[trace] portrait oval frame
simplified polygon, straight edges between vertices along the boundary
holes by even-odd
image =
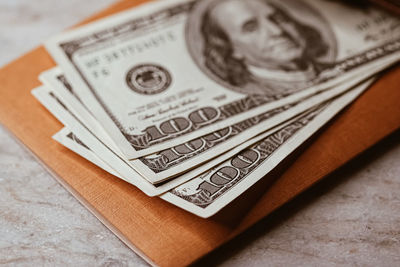
[[[206,11],[213,5],[219,2],[228,0],[203,0],[196,3],[189,14],[186,24],[185,31],[186,45],[187,43],[188,50],[193,60],[203,73],[217,83],[236,92],[243,93],[241,88],[237,87],[222,79],[210,70],[206,65],[203,53],[204,45],[204,39],[201,32],[202,21]],[[301,0],[258,0],[262,2],[272,3],[287,12],[298,21],[312,27],[318,31],[328,46],[328,52],[323,56],[318,58],[320,61],[328,64],[334,62],[337,56],[337,42],[332,28],[326,19],[322,16],[318,10]],[[296,10],[296,12],[292,12],[291,10]]]

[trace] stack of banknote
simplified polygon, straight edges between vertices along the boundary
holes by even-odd
[[[339,112],[369,88],[377,73],[400,61],[400,20],[377,7],[365,5],[361,7],[338,1],[316,0],[161,0],[143,3],[132,9],[65,32],[49,40],[44,44],[58,66],[40,75],[43,86],[33,89],[33,95],[66,127],[54,135],[54,139],[106,171],[138,188],[149,196],[157,196],[179,207],[202,217],[208,217],[216,213],[265,176]]]

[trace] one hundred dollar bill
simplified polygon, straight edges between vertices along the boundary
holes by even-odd
[[[320,105],[297,117],[281,128],[264,135],[259,142],[241,151],[225,162],[203,174],[177,187],[162,195],[161,198],[173,204],[197,215],[205,218],[211,216],[228,204],[263,177],[306,140],[367,88],[369,82],[357,88],[332,101]],[[68,129],[64,128],[54,136],[62,144],[110,173],[115,173],[105,162],[80,140],[78,136]]]
[[[132,160],[126,160],[141,176],[153,184],[160,183],[178,176],[180,180],[186,180],[195,177],[214,165],[219,163],[233,155],[247,140],[249,136],[249,131],[255,128],[259,128],[268,130],[272,124],[277,126],[316,105],[333,97],[337,94],[342,93],[354,85],[359,80],[364,79],[371,73],[375,73],[374,68],[361,76],[355,77],[349,82],[341,84],[340,87],[327,91],[323,94],[310,97],[298,101],[269,111],[248,119],[236,123],[221,130],[206,135],[168,149],[163,150],[154,154],[145,156]],[[125,158],[98,122],[85,107],[81,102],[74,89],[66,79],[61,70],[56,68],[41,75],[41,80],[53,90],[59,97],[64,105],[98,138],[121,158]],[[255,142],[254,137],[250,142]]]
[[[84,147],[91,151],[107,165],[106,170],[129,183],[137,187],[146,194],[150,196],[155,196],[163,193],[196,176],[196,175],[189,172],[169,181],[155,185],[149,182],[140,175],[125,158],[122,157],[110,147],[108,146],[86,127],[73,112],[71,112],[58,96],[49,88],[44,86],[33,89],[32,93],[58,120],[68,128],[75,133],[79,133],[79,135],[75,134],[71,137],[76,140],[83,140],[75,143],[82,143]],[[62,141],[61,143],[71,148],[71,141],[67,139]],[[212,167],[213,162],[208,162],[208,169]],[[75,152],[81,153],[75,149],[71,149]],[[96,161],[89,159],[97,165]],[[243,148],[247,144],[242,144]],[[224,161],[223,160],[217,160],[217,162]],[[55,138],[60,137],[57,134]],[[109,170],[111,169],[115,170],[112,172]],[[283,127],[282,125],[275,128]],[[73,138],[78,136],[80,138]]]
[[[149,182],[134,169],[128,160],[121,156],[109,146],[101,140],[81,122],[77,116],[65,105],[56,93],[46,86],[42,86],[33,90],[32,93],[57,119],[70,129],[103,161],[118,173],[120,178],[134,185],[148,195],[151,196],[159,195],[199,175],[198,168],[187,172],[163,183],[153,184]],[[229,151],[201,165],[203,172],[213,167],[234,155],[243,149],[262,139],[273,132],[280,129],[286,125],[289,121],[272,129],[252,138],[245,142],[233,148]],[[322,93],[326,101],[337,96],[333,90]],[[320,102],[314,102],[315,99],[310,99],[312,103],[320,104]]]
[[[161,198],[179,207],[204,218],[210,217],[216,213],[239,196],[258,181],[264,177],[297,148],[315,133],[334,116],[366,89],[367,83],[347,93],[336,100],[318,107],[305,114],[302,117],[278,131],[267,136],[262,140],[247,148],[211,170],[177,187],[162,195]]]
[[[277,108],[290,104],[363,73],[372,66],[383,66],[382,61],[399,60],[400,36],[399,19],[371,6],[358,9],[339,1],[309,0],[287,0],[283,1],[263,0],[202,0],[198,1],[173,0],[169,1],[154,1],[136,8],[62,34],[46,43],[46,48],[61,67],[80,99],[105,129],[119,150],[129,159],[134,159],[176,146]],[[248,136],[255,136],[268,128],[256,127],[247,132]]]

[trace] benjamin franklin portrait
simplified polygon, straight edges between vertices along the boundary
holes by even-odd
[[[329,66],[334,56],[334,43],[330,28],[317,13],[300,0],[295,4],[291,1],[251,0],[210,0],[201,6],[201,11],[194,15],[198,17],[199,22],[188,21],[194,25],[191,30],[198,33],[197,37],[201,40],[200,44],[192,45],[192,53],[201,67],[214,79],[237,92],[249,95],[260,94],[273,96],[289,94],[311,86],[318,81],[318,75]],[[300,17],[299,12],[303,17],[308,16],[308,22]],[[295,6],[302,7],[296,9],[296,17],[293,12]]]

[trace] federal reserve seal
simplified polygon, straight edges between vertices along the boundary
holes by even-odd
[[[158,65],[152,64],[143,64],[132,67],[128,72],[126,76],[126,80],[127,84],[134,92],[146,95],[151,95],[160,93],[166,90],[170,86],[172,79],[170,73],[164,68]]]

